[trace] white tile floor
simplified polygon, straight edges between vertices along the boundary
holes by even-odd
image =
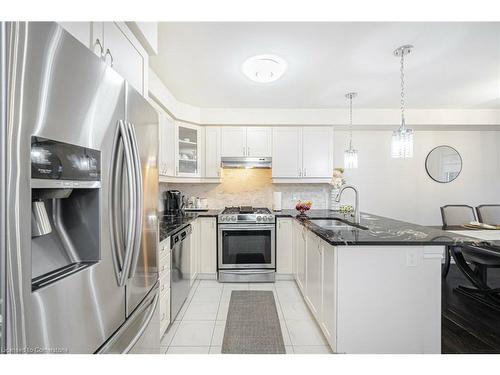
[[[287,354],[317,354],[332,353],[322,333],[310,313],[294,281],[278,281],[274,283],[227,283],[221,284],[214,280],[200,280],[195,282],[187,300],[176,319],[164,336],[161,341],[162,352],[169,354],[220,354],[231,292],[233,290],[268,290],[273,291],[275,298],[285,346]]]

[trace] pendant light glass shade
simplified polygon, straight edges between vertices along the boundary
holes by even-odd
[[[344,168],[347,169],[351,169],[358,168],[358,151],[354,149],[350,148],[344,151]]]
[[[350,132],[349,137],[349,144],[348,149],[344,151],[344,169],[351,169],[358,168],[358,151],[352,148],[352,99],[356,97],[357,93],[352,92],[345,95],[349,100],[349,116],[350,120],[349,127]]]
[[[413,145],[414,141],[413,136],[414,133],[412,129],[404,128],[402,127],[397,130],[393,131],[392,138],[391,156],[394,158],[413,158]]]
[[[392,135],[391,154],[393,158],[413,158],[414,131],[406,127],[405,120],[405,90],[404,83],[404,57],[410,53],[411,53],[413,46],[409,45],[405,45],[398,48],[394,51],[394,55],[400,58],[400,68],[401,90],[401,99],[400,103],[401,117],[401,124],[399,129],[395,130]]]

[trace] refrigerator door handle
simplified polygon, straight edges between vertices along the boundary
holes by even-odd
[[[159,299],[159,292],[156,292],[154,299],[150,305],[150,310],[148,313],[147,317],[145,319],[143,324],[134,337],[123,351],[123,354],[127,354],[134,346],[141,337],[149,325],[154,316],[155,311],[156,311]]]
[[[138,148],[137,139],[134,126],[130,123],[127,123],[131,141],[131,146],[134,157],[136,192],[136,218],[134,239],[133,254],[129,274],[129,278],[134,277],[141,248],[141,239],[143,219],[143,184],[141,166],[141,162]]]
[[[111,235],[113,251],[114,265],[118,283],[121,286],[125,285],[128,268],[129,269],[133,251],[135,227],[136,223],[135,217],[136,213],[136,204],[137,198],[133,156],[127,129],[124,122],[120,120],[118,124],[115,140],[115,149],[110,194],[113,195],[109,198],[113,204],[111,212]],[[122,165],[123,153],[127,170],[127,183],[131,207],[128,211],[127,226],[123,232],[119,230],[117,224],[121,219],[122,214],[120,194],[118,192],[121,188],[121,184],[123,176],[122,169]],[[126,238],[124,246],[122,237],[125,233]],[[125,249],[123,258],[120,250]]]

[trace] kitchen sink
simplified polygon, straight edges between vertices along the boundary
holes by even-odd
[[[335,230],[358,229],[362,229],[364,230],[365,228],[360,226],[354,225],[352,225],[338,219],[321,219],[309,218],[310,221],[319,226],[325,229],[331,230]]]

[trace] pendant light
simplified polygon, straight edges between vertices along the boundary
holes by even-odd
[[[349,138],[348,149],[344,151],[344,168],[351,169],[358,168],[358,151],[352,148],[352,142],[352,100],[358,95],[354,91],[345,95],[348,100],[349,98],[349,117],[350,121],[349,126]]]
[[[412,52],[413,46],[411,45],[405,45],[398,48],[394,51],[394,55],[400,58],[400,68],[401,90],[400,111],[401,109],[401,124],[398,130],[393,131],[391,153],[393,158],[413,158],[413,137],[414,133],[412,129],[406,127],[405,120],[405,112],[404,71],[404,57]]]

